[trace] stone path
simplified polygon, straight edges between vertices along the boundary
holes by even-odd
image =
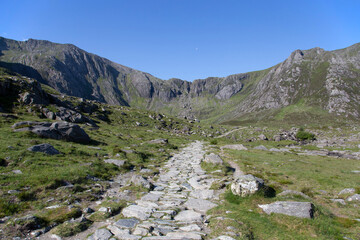
[[[121,219],[117,221],[110,221],[102,225],[107,227],[95,230],[88,240],[95,240],[120,239],[141,239],[145,240],[166,239],[202,239],[209,231],[206,226],[207,222],[206,211],[216,206],[215,201],[219,199],[219,193],[209,189],[214,179],[202,170],[200,164],[205,153],[202,142],[196,141],[172,157],[160,171],[159,178],[154,184],[156,188],[143,196],[133,204],[128,206],[122,210],[122,215],[127,219]]]

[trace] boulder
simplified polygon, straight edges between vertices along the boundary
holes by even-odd
[[[314,206],[312,203],[308,202],[303,202],[283,201],[278,201],[270,204],[258,205],[265,213],[269,214],[273,213],[277,213],[301,218],[313,218],[314,216]]]
[[[234,195],[237,195],[243,197],[253,194],[260,190],[264,185],[264,181],[261,179],[249,174],[250,175],[243,175],[239,176],[236,180],[235,179],[231,185],[231,190]]]
[[[91,140],[85,131],[78,125],[65,122],[56,122],[52,123],[42,122],[36,122],[27,121],[23,122],[16,123],[11,127],[17,132],[26,131],[30,131],[41,137],[55,139],[59,140],[63,140],[85,144],[90,142]]]
[[[269,139],[263,134],[261,134],[258,136],[259,140],[264,140],[265,141]]]
[[[50,155],[54,155],[59,154],[61,153],[52,146],[52,145],[46,143],[44,144],[35,145],[31,147],[30,146],[27,150],[29,151],[36,152],[41,152]]]
[[[274,137],[273,135],[273,140],[277,142],[281,141],[282,140],[283,140],[280,135],[275,135]]]
[[[223,164],[223,161],[220,156],[213,153],[209,153],[211,154],[205,156],[204,161],[209,163],[216,164]]]

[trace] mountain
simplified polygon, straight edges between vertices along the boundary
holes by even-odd
[[[124,105],[159,111],[178,116],[188,116],[207,120],[211,122],[222,122],[232,120],[261,119],[267,118],[275,120],[283,120],[290,116],[301,118],[304,113],[310,113],[316,116],[326,116],[330,118],[334,116],[358,118],[360,113],[360,44],[356,44],[347,48],[333,51],[326,51],[320,48],[315,48],[308,50],[296,50],[283,62],[265,70],[240,74],[236,74],[221,78],[213,77],[195,80],[191,82],[178,79],[162,80],[151,75],[110,61],[106,59],[82,50],[71,44],[58,44],[47,41],[30,39],[26,41],[17,41],[4,38],[0,38],[0,66],[33,78],[56,89],[61,93],[116,105]]]

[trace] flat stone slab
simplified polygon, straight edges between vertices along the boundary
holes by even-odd
[[[121,219],[114,223],[115,226],[122,228],[134,228],[140,221],[138,219],[134,218],[129,218],[131,219]]]
[[[207,199],[212,199],[214,198],[214,194],[215,194],[214,190],[195,190],[190,192],[190,196],[194,197],[192,198]]]
[[[229,236],[223,235],[218,237],[217,236],[216,240],[235,240],[235,239]]]
[[[94,234],[89,237],[88,240],[106,240],[110,239],[113,235],[109,230],[102,228],[97,230],[96,230]]]
[[[187,225],[179,228],[180,230],[188,232],[195,231],[201,231],[202,229],[196,224],[189,224],[191,225]]]
[[[122,210],[122,214],[126,217],[130,217],[129,218],[133,217],[137,218],[141,220],[146,220],[151,216],[152,210],[151,208],[148,208],[136,205],[130,205]]]
[[[166,236],[173,237],[177,237],[179,239],[187,239],[202,240],[202,236],[198,233],[192,232],[171,232],[166,235]]]
[[[277,213],[301,218],[313,218],[314,210],[314,206],[312,203],[308,202],[303,202],[283,201],[278,201],[270,204],[258,205],[265,213],[269,214],[273,213]]]
[[[141,200],[146,201],[151,201],[155,202],[159,200],[161,196],[162,195],[158,194],[149,193],[145,195],[141,198]]]
[[[210,209],[217,206],[217,204],[215,204],[207,200],[201,199],[194,199],[190,198],[187,202],[185,202],[184,206],[188,209],[198,211],[204,213],[205,213]]]
[[[185,210],[180,212],[175,216],[174,220],[181,222],[201,222],[203,219],[203,217],[201,213],[196,212],[192,210]]]
[[[221,149],[225,149],[240,150],[248,150],[246,147],[241,144],[235,144],[233,145],[226,145],[221,147]]]

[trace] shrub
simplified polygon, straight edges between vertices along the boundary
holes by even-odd
[[[217,145],[218,141],[216,139],[212,139],[211,141],[210,139],[210,144],[213,145]]]
[[[315,135],[312,133],[304,131],[301,127],[300,129],[296,134],[296,138],[302,141],[307,140],[313,140],[315,139]]]
[[[9,201],[2,199],[0,199],[0,217],[9,216],[14,214],[20,211],[20,207],[17,203],[13,203]]]
[[[21,192],[16,196],[18,197],[20,201],[31,201],[36,200],[36,196],[34,192],[28,192],[24,191],[26,192]]]
[[[85,221],[87,222],[75,223],[67,222],[60,225],[54,229],[53,233],[54,233],[62,237],[69,237],[86,230],[91,224],[91,222],[89,221]]]

